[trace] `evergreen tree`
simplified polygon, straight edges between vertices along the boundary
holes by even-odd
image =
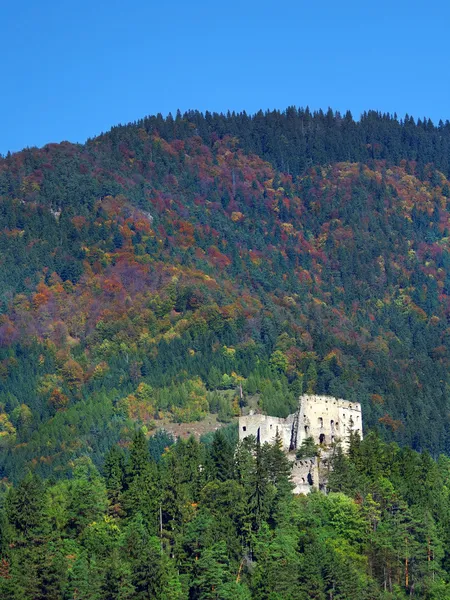
[[[223,434],[219,429],[214,436],[211,448],[211,458],[213,470],[213,476],[221,481],[224,481],[232,477],[233,465],[233,449]]]
[[[19,539],[23,539],[29,542],[32,538],[42,536],[45,530],[45,488],[43,483],[37,476],[33,475],[29,472],[16,488],[11,488],[6,500],[6,512],[8,521],[14,532],[13,536]]]
[[[132,443],[130,447],[130,453],[128,461],[126,478],[127,488],[121,496],[122,503],[124,508],[129,515],[140,513],[150,531],[156,533],[158,529],[158,517],[159,511],[161,490],[159,484],[157,469],[155,463],[151,462],[148,447],[147,441],[143,432],[139,430],[134,435]]]
[[[108,496],[112,504],[118,501],[119,496],[123,489],[125,476],[125,459],[123,451],[117,446],[112,446],[110,450],[106,456],[103,469]]]

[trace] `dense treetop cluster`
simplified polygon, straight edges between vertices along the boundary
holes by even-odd
[[[236,445],[236,430],[232,425],[201,444],[193,439],[177,442],[161,432],[148,441],[141,430],[135,433],[127,450],[114,445],[105,456],[100,474],[86,455],[72,462],[70,477],[56,482],[29,474],[13,488],[4,484],[0,492],[0,597],[10,600],[145,600],[329,600],[399,600],[413,597],[431,600],[442,600],[450,596],[449,571],[450,502],[448,495],[450,460],[442,456],[437,463],[428,455],[384,443],[372,433],[362,441],[352,436],[348,458],[335,447],[328,496],[316,491],[308,496],[293,496],[289,478],[290,466],[279,441],[272,446],[259,444],[251,437]]]
[[[295,175],[303,175],[311,166],[331,164],[338,162],[366,162],[372,159],[382,159],[397,165],[401,160],[415,160],[421,173],[429,162],[446,175],[450,174],[450,121],[440,121],[437,127],[428,118],[416,119],[407,114],[403,119],[398,119],[397,115],[375,111],[364,112],[359,120],[354,120],[349,110],[344,115],[329,108],[326,112],[293,107],[289,107],[285,111],[273,110],[249,115],[244,112],[223,114],[193,111],[164,118],[160,115],[148,117],[133,124],[113,128],[109,134],[112,138],[119,137],[131,127],[142,128],[151,133],[157,132],[169,141],[191,137],[193,133],[200,136],[205,143],[209,145],[221,137],[229,135],[238,138],[240,146],[245,152],[253,153],[272,163],[277,170]]]

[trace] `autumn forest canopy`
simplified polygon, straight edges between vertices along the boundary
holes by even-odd
[[[449,597],[450,558],[445,549],[450,537],[448,488],[450,441],[450,246],[450,124],[368,111],[356,122],[352,115],[293,108],[280,112],[157,115],[114,128],[82,145],[63,142],[0,157],[0,590],[10,598],[60,598],[287,599]],[[353,440],[350,458],[337,453],[330,496],[291,497],[287,465],[278,449],[237,445],[234,418],[251,407],[282,418],[294,411],[301,393],[326,394],[361,402],[367,441]],[[226,424],[222,433],[182,442],[162,430],[168,425],[205,422]],[[278,595],[272,594],[278,574],[276,563],[284,566]],[[427,477],[429,493],[415,489]]]

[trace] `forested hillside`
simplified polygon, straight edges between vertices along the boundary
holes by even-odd
[[[99,467],[104,453],[115,443],[128,444],[136,424],[151,432],[162,418],[180,422],[196,421],[215,411],[223,422],[237,414],[250,396],[259,399],[260,409],[282,417],[293,411],[301,391],[329,394],[362,402],[365,428],[377,427],[383,437],[436,455],[449,451],[449,255],[448,232],[450,185],[447,179],[450,142],[450,126],[368,113],[358,122],[347,116],[289,109],[284,113],[227,116],[191,113],[173,118],[150,117],[139,123],[118,127],[82,145],[64,143],[29,149],[0,159],[0,378],[1,467],[3,475],[14,481],[28,468],[41,475],[64,476],[74,458],[88,454]],[[236,394],[242,384],[244,399]]]
[[[200,444],[194,439],[175,442],[160,434],[147,441],[142,431],[135,434],[127,452],[115,445],[106,455],[101,476],[87,456],[73,460],[70,478],[58,481],[43,481],[29,473],[15,488],[3,489],[0,513],[0,596],[8,600],[145,600],[399,600],[413,597],[431,600],[444,600],[450,597],[449,571],[450,504],[448,494],[450,460],[445,456],[435,463],[430,456],[384,443],[372,433],[361,442],[353,437],[348,458],[336,451],[328,496],[316,491],[305,497],[291,494],[288,460],[278,446],[258,445],[251,437],[236,446],[232,429],[216,433],[212,441]]]
[[[119,600],[151,598],[169,600],[391,600],[412,597],[441,600],[450,597],[450,561],[449,442],[450,184],[450,125],[368,112],[360,118],[291,108],[282,113],[157,116],[116,128],[82,145],[64,143],[29,149],[0,159],[0,597],[10,599]],[[251,438],[237,445],[235,425],[198,439],[176,440],[160,427],[170,423],[229,422],[250,406],[280,417],[293,412],[302,392],[334,395],[362,403],[365,440],[352,436],[348,457],[334,447],[328,495],[292,496],[288,461],[278,445],[262,447]]]

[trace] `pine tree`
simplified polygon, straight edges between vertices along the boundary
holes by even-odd
[[[356,470],[354,465],[344,453],[340,444],[336,448],[331,461],[331,469],[328,480],[328,489],[331,491],[339,491],[347,494],[352,495],[357,487],[360,477]]]
[[[265,459],[265,451],[258,440],[256,444],[256,448],[254,470],[252,475],[249,502],[249,508],[251,515],[253,531],[257,532],[263,522],[269,517],[269,508],[273,495],[273,489],[270,488],[267,462]]]
[[[204,550],[196,563],[193,584],[196,593],[196,597],[200,600],[217,600],[221,599],[228,600],[229,596],[226,598],[223,594],[224,585],[231,579],[230,567],[228,559],[226,546],[224,542],[218,542],[211,547]]]
[[[149,468],[150,459],[148,445],[145,435],[141,429],[138,429],[134,434],[130,448],[130,452],[127,467],[127,481],[128,483],[134,479],[148,472]]]
[[[293,488],[291,477],[292,465],[283,449],[283,441],[278,431],[277,430],[274,443],[267,448],[266,455],[266,459],[267,463],[269,480],[275,487],[279,495],[285,495],[291,492]]]
[[[224,481],[232,477],[233,465],[233,450],[230,444],[222,432],[219,429],[214,436],[211,448],[211,455],[214,477],[220,481]]]
[[[133,597],[137,600],[152,598],[159,600],[163,600],[164,596],[164,561],[160,541],[156,537],[149,534],[141,515],[137,513],[130,522],[125,530],[122,545],[122,549],[126,558],[131,558],[131,582],[135,590]]]
[[[156,534],[158,527],[160,499],[162,491],[159,485],[159,480],[157,466],[150,458],[147,441],[143,432],[140,430],[135,433],[130,449],[130,453],[126,471],[126,482],[127,488],[120,497],[124,509],[127,513],[130,516],[140,513],[150,531]]]
[[[89,559],[85,552],[81,551],[77,557],[69,573],[69,579],[66,593],[68,600],[102,600],[101,589],[101,581],[95,559]]]
[[[173,447],[164,455],[162,463],[160,499],[159,507],[164,533],[170,538],[175,534],[180,533],[184,525],[191,517],[193,513],[192,500],[190,496],[190,486],[186,481],[183,466],[178,459]]]
[[[107,494],[104,481],[88,456],[76,460],[73,472],[73,478],[70,482],[68,490],[68,504],[67,508],[69,517],[69,523],[72,534],[78,535],[90,524],[94,521],[101,519],[108,505]]]
[[[45,515],[45,489],[41,480],[36,476],[28,473],[22,481],[18,484],[16,488],[11,488],[6,499],[6,514],[10,525],[19,539],[24,539],[28,541],[37,536],[42,536],[45,529],[46,522]]]
[[[117,511],[119,502],[120,495],[124,488],[125,480],[125,460],[123,451],[116,445],[113,445],[107,455],[106,455],[103,469],[108,497],[110,503],[113,511]]]
[[[254,551],[256,562],[255,572],[252,578],[252,591],[254,597],[262,600],[271,598],[274,591],[280,598],[304,600],[299,594],[298,582],[299,568],[299,557],[296,551],[297,541],[294,531],[287,530],[274,532],[270,531],[267,525],[263,525],[256,537]]]
[[[115,548],[111,555],[107,559],[104,569],[103,584],[101,590],[102,597],[112,600],[132,600],[135,596],[135,588],[132,582],[132,568],[129,560],[125,560],[125,557],[121,556],[119,548]]]

